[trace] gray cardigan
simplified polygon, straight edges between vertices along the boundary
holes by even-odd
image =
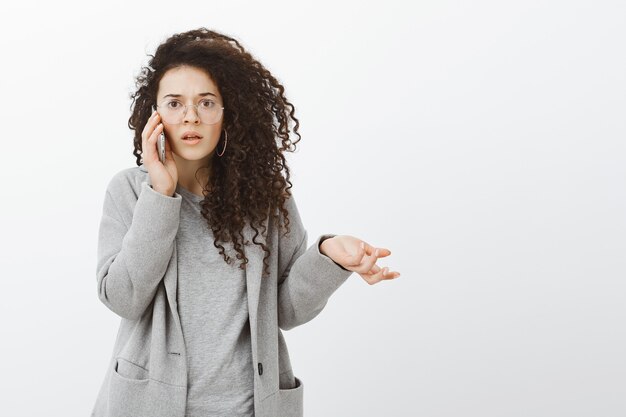
[[[102,303],[121,318],[112,355],[92,412],[92,417],[184,417],[187,388],[187,373],[185,345],[176,302],[177,272],[176,238],[180,217],[181,195],[166,196],[152,189],[147,169],[142,165],[122,170],[114,175],[106,189],[98,238],[97,261],[97,292]],[[302,223],[294,198],[287,199],[291,232],[285,236],[278,232],[277,226],[269,217],[267,239],[260,234],[254,239],[255,231],[247,224],[242,237],[251,244],[243,247],[249,261],[245,271],[251,331],[252,354],[254,367],[254,405],[256,417],[294,417],[303,415],[303,382],[293,374],[287,347],[281,330],[288,330],[312,320],[321,312],[330,296],[353,274],[319,252],[319,243],[334,234],[321,234],[307,250],[307,232]],[[268,245],[271,252],[269,277],[261,278],[264,250],[252,240]]]

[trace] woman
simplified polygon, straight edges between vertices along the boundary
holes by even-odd
[[[158,47],[148,66],[138,77],[129,127],[135,131],[134,148],[138,166],[115,173],[106,190],[99,232],[97,278],[99,299],[122,319],[108,369],[93,410],[92,416],[174,417],[225,416],[301,416],[303,412],[303,383],[293,373],[282,331],[306,323],[319,314],[334,291],[355,271],[371,284],[400,276],[375,264],[378,259],[390,255],[389,249],[377,248],[349,235],[322,234],[307,250],[307,235],[292,194],[284,152],[296,150],[289,138],[289,118],[295,121],[294,132],[300,137],[293,105],[285,98],[283,86],[233,38],[202,28],[174,35]],[[165,160],[162,164],[157,151],[157,137],[165,133]],[[234,268],[233,255],[242,262]]]

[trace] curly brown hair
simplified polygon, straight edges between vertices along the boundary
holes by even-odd
[[[263,277],[268,274],[270,252],[267,246],[255,240],[259,233],[258,227],[263,227],[263,235],[268,231],[264,223],[270,212],[274,218],[278,218],[277,209],[283,214],[288,234],[289,230],[288,210],[284,207],[286,199],[291,196],[290,172],[284,155],[285,151],[294,152],[301,137],[298,132],[299,122],[294,115],[294,107],[287,99],[284,93],[285,89],[270,72],[232,37],[203,27],[173,35],[158,46],[147,67],[143,67],[135,80],[136,91],[130,95],[132,114],[128,122],[129,129],[134,130],[134,152],[137,165],[141,165],[142,143],[141,133],[151,114],[156,101],[159,81],[168,70],[183,66],[193,67],[205,71],[217,86],[224,102],[223,126],[228,133],[228,151],[220,158],[213,158],[208,181],[203,187],[205,197],[201,202],[201,212],[215,236],[214,246],[219,249],[228,265],[233,261],[225,252],[223,243],[232,242],[237,254],[237,259],[241,259],[240,269],[244,269],[248,261],[242,249],[243,237],[242,230],[247,220],[256,233],[252,242],[261,245],[265,252]],[[295,122],[293,129],[298,138],[294,143],[290,139],[289,119]],[[223,147],[223,133],[218,143],[218,149]]]

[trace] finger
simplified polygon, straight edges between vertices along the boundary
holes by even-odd
[[[385,257],[391,255],[391,251],[389,249],[383,248],[377,248],[379,252],[378,258]]]
[[[371,274],[374,276],[380,276],[381,279],[392,279],[396,278],[400,276],[399,272],[392,271],[387,267],[381,268],[377,265],[375,264],[369,272]]]
[[[146,140],[149,138],[150,134],[154,129],[157,123],[158,117],[159,119],[159,114],[155,111],[153,111],[153,112],[149,118],[142,132],[142,139]]]
[[[389,279],[394,279],[400,276],[399,272],[391,271],[389,267],[385,267],[380,271],[381,275],[381,278],[384,279],[388,280]]]
[[[144,147],[148,147],[148,142],[149,142],[154,131],[160,121],[160,115],[155,111],[148,120],[146,124],[142,133],[142,150]]]
[[[370,285],[373,285],[380,281],[378,280],[373,279],[368,275],[366,275],[360,274],[363,279]]]
[[[146,158],[150,161],[156,160],[158,159],[157,150],[157,144],[156,146],[157,139],[163,128],[162,124],[158,124],[152,133],[147,144],[146,154]]]
[[[371,270],[366,273],[359,273],[359,274],[369,285],[373,285],[374,284],[377,282],[375,278],[371,278],[375,275],[374,274]]]
[[[373,252],[374,252],[376,248],[372,246],[365,242],[363,242],[365,247],[365,251],[366,255],[371,256]]]
[[[377,257],[385,257],[390,255],[391,251],[388,249],[374,246],[366,244],[367,252],[368,255],[370,255],[376,251],[378,249],[378,253]]]
[[[379,270],[374,274],[373,273],[372,278],[379,280],[388,280],[396,278],[396,273],[393,272],[387,267],[382,268],[378,267]]]
[[[374,265],[368,273],[372,275],[373,275],[379,272],[382,269],[376,264],[374,264]]]
[[[377,251],[378,251],[376,257],[379,258],[385,257],[390,255],[391,251],[388,249],[384,248],[380,248],[373,246],[370,245],[366,243],[366,254],[371,255]]]
[[[377,259],[377,253],[375,248],[374,251],[363,259],[357,271],[358,272],[365,272],[363,273],[370,271],[375,264]]]
[[[372,271],[371,271],[367,273],[362,273],[358,274],[370,285],[373,285],[381,281],[381,279],[379,275],[380,271],[377,272],[379,273],[372,273]]]
[[[359,247],[357,253],[353,255],[347,252],[345,254],[347,261],[346,260],[346,265],[351,266],[356,266],[360,264],[361,264],[363,258],[366,254],[366,248],[359,245]]]
[[[366,265],[368,258],[372,256],[371,251],[373,247],[362,241],[358,248],[358,251],[356,255],[352,257],[352,261],[349,265],[354,267]]]

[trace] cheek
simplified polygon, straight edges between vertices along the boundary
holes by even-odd
[[[209,137],[213,140],[211,141],[217,143],[219,140],[222,133],[221,127],[217,125],[214,125],[210,130]]]
[[[163,131],[165,134],[167,138],[171,138],[175,131],[174,129],[168,126],[164,125]]]

